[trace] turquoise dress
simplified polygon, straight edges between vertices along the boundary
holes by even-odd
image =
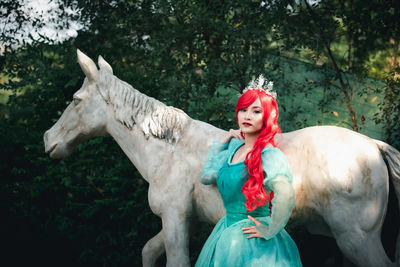
[[[264,186],[269,191],[274,191],[274,197],[272,201],[272,210],[266,205],[248,213],[245,206],[245,198],[241,191],[246,175],[244,162],[231,163],[232,158],[238,148],[245,143],[237,139],[233,139],[228,143],[214,143],[208,155],[201,177],[201,183],[210,184],[216,183],[222,198],[227,214],[217,223],[202,249],[195,266],[199,267],[220,266],[244,266],[293,267],[302,266],[298,250],[296,245],[284,228],[294,207],[294,191],[291,184],[292,180],[292,175],[286,158],[278,148],[268,147],[262,151],[262,161],[265,179]],[[245,226],[255,225],[247,216],[252,216],[263,224],[256,227],[264,238],[255,238],[247,239],[241,228]]]

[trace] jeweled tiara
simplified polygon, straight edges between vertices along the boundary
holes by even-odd
[[[268,82],[263,76],[264,75],[260,75],[257,79],[253,79],[243,91],[243,93],[244,93],[250,90],[256,90],[263,91],[270,95],[276,100],[277,94],[274,90],[273,92],[273,82],[271,81]]]

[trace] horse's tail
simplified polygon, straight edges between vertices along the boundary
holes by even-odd
[[[393,184],[400,208],[400,153],[398,150],[384,142],[378,140],[374,140],[385,160],[388,166],[389,171],[391,180]],[[395,257],[397,266],[399,266],[400,262],[400,231],[397,238],[396,249]]]

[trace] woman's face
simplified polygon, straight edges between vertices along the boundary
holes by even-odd
[[[243,134],[258,134],[262,128],[263,126],[263,112],[260,99],[258,97],[249,107],[239,110],[237,115],[238,121],[239,126]]]

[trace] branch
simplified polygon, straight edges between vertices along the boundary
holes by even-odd
[[[352,127],[354,131],[358,131],[356,116],[354,109],[351,103],[351,94],[349,94],[349,90],[343,79],[342,75],[342,71],[337,64],[335,59],[331,50],[329,38],[326,38],[323,30],[317,23],[317,21],[316,16],[314,12],[307,1],[308,0],[304,0],[304,2],[311,17],[314,21],[316,25],[317,25],[324,42],[323,42],[326,49],[339,79],[339,81],[342,87],[341,90],[344,93],[347,106],[348,109],[350,113],[351,119],[353,123]]]

